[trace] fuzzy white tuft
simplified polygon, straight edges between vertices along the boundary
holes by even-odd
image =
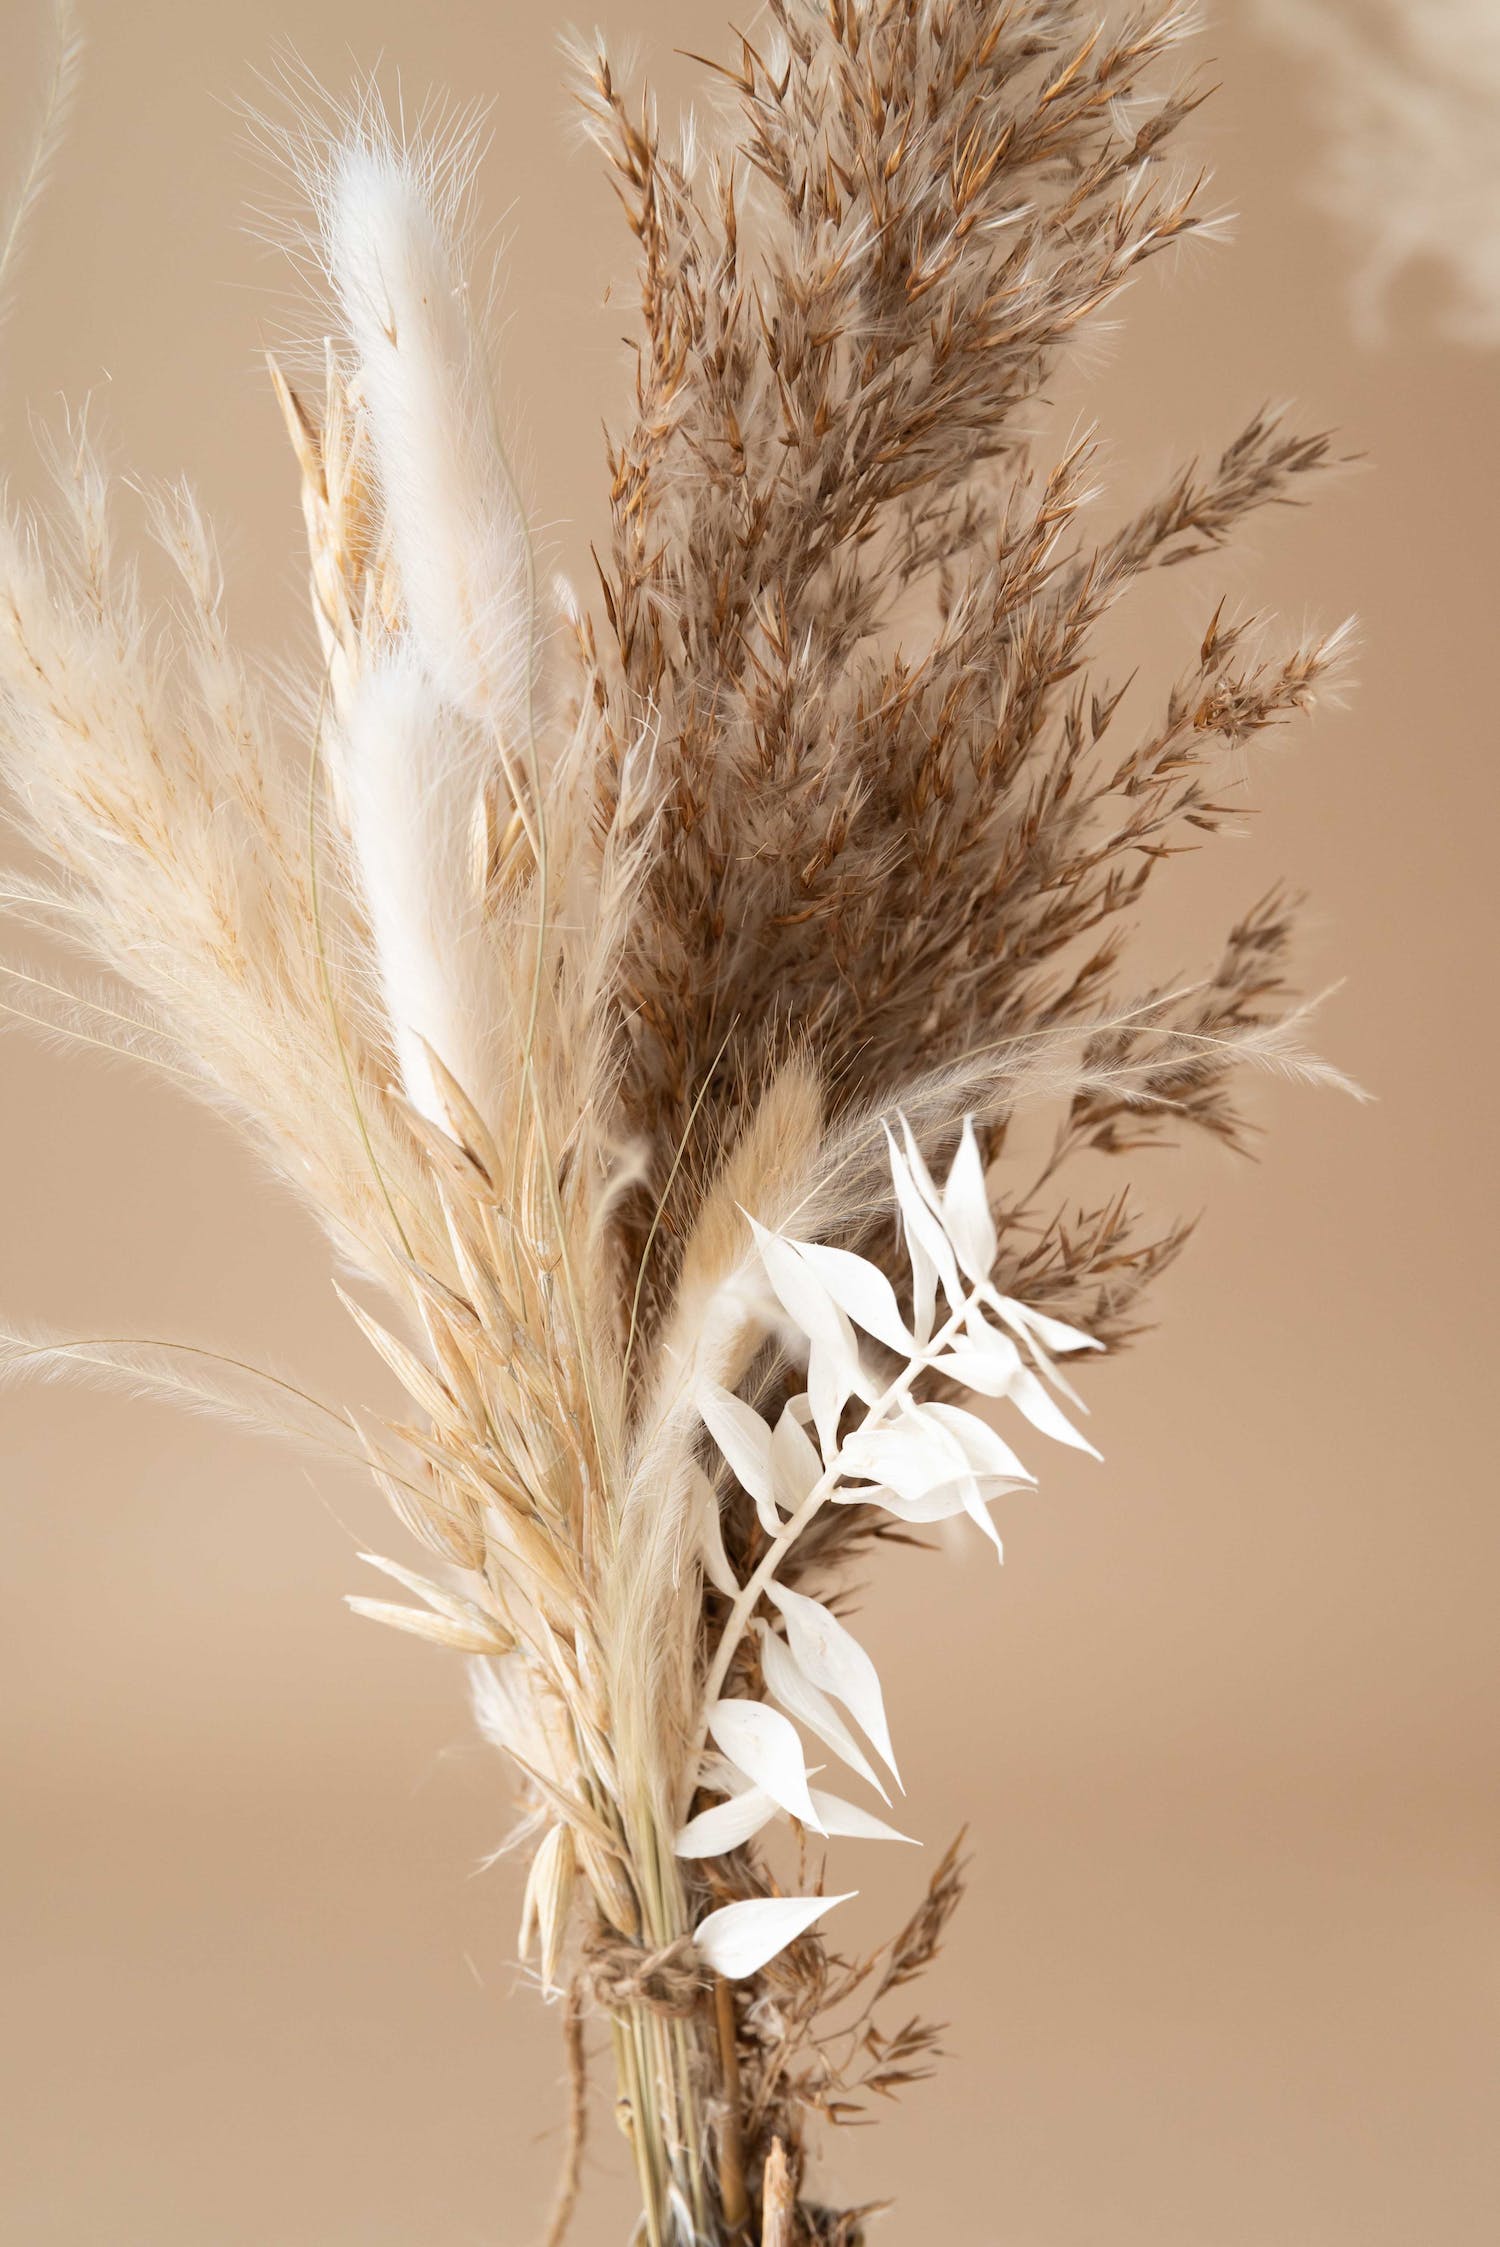
[[[325,259],[356,356],[410,634],[432,679],[453,706],[497,735],[505,753],[519,768],[532,746],[537,639],[535,582],[529,532],[497,430],[494,389],[483,341],[470,315],[464,278],[421,164],[385,134],[353,136],[332,153],[319,200]]]
[[[341,770],[352,841],[404,1090],[414,1106],[443,1129],[447,1121],[429,1056],[434,1054],[473,1100],[482,1101],[489,1085],[488,1047],[497,1020],[494,955],[482,923],[479,880],[464,878],[464,869],[476,869],[483,765],[471,730],[437,702],[417,661],[399,649],[370,667],[356,685],[343,730]]]

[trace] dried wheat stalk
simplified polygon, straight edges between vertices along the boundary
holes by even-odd
[[[1146,1232],[1122,1192],[1070,1206],[1057,1173],[1188,1129],[1239,1137],[1229,1075],[1245,1059],[1308,1074],[1284,977],[1291,914],[1277,899],[1249,910],[1205,980],[1133,995],[1118,980],[1133,915],[1161,863],[1226,818],[1227,754],[1310,702],[1334,641],[1266,654],[1219,611],[1148,714],[1089,667],[1097,623],[1142,574],[1216,549],[1253,509],[1291,500],[1329,451],[1263,415],[1116,529],[1097,529],[1088,442],[1038,463],[1033,409],[1072,337],[1148,259],[1198,228],[1197,195],[1164,160],[1197,95],[1159,74],[1183,27],[1176,11],[1093,32],[1070,0],[772,0],[763,34],[725,67],[718,137],[671,146],[601,53],[580,56],[581,94],[640,245],[642,330],[634,408],[609,454],[611,526],[595,623],[547,591],[497,428],[493,376],[463,267],[473,134],[407,143],[367,99],[335,131],[291,137],[338,331],[316,386],[271,371],[301,475],[322,668],[290,705],[233,652],[211,538],[184,492],[152,503],[183,589],[169,628],[146,613],[112,542],[109,486],[84,433],[69,438],[57,521],[0,531],[0,708],[16,813],[54,879],[6,879],[7,905],[104,965],[108,990],[77,995],[16,964],[4,1004],[146,1056],[231,1113],[310,1205],[362,1286],[344,1301],[411,1404],[376,1435],[285,1384],[181,1350],[10,1339],[13,1366],[91,1370],[284,1425],[336,1454],[362,1451],[425,1564],[368,1557],[416,1603],[356,1597],[358,1611],[469,1656],[479,1724],[515,1763],[533,1849],[520,1947],[566,2004],[575,2136],[553,2238],[578,2195],[586,2018],[607,2019],[650,2241],[857,2241],[867,2212],[820,2208],[804,2184],[808,2130],[928,2071],[937,2033],[888,2009],[937,1952],[963,1881],[955,1847],[906,1926],[870,1959],[839,1961],[817,1927],[838,1896],[780,1892],[759,1837],[782,1818],[803,1838],[905,1839],[866,1807],[808,1784],[804,1734],[883,1796],[895,1761],[877,1674],[838,1612],[869,1548],[961,1513],[998,1547],[989,1502],[1032,1477],[975,1397],[1052,1440],[1082,1444],[1057,1358],[1122,1340],[1183,1231]],[[1059,1119],[1050,1156],[1030,1177],[1005,1155],[1010,1118],[1041,1103]]]

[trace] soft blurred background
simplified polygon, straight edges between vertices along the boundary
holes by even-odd
[[[1258,813],[1239,842],[1179,871],[1158,948],[1197,969],[1214,930],[1282,873],[1312,893],[1308,978],[1344,978],[1317,1036],[1378,1102],[1263,1084],[1261,1159],[1153,1160],[1143,1191],[1208,1213],[1196,1244],[1156,1298],[1161,1328],[1092,1384],[1104,1469],[1050,1462],[1045,1495],[1008,1515],[1003,1575],[974,1552],[887,1560],[861,1626],[885,1673],[911,1789],[903,1819],[936,1851],[967,1821],[974,1883],[928,2001],[952,2026],[942,2075],[825,2153],[832,2192],[896,2201],[877,2238],[903,2247],[1491,2247],[1500,2206],[1500,1988],[1493,1460],[1495,641],[1500,433],[1500,45],[1490,4],[1224,0],[1198,47],[1223,89],[1198,122],[1235,241],[1153,270],[1058,411],[1103,419],[1115,505],[1274,396],[1341,430],[1365,463],[1226,562],[1171,574],[1130,626],[1145,662],[1175,663],[1217,598],[1362,627],[1354,694],[1253,761]],[[58,1389],[6,1395],[0,1415],[4,2160],[0,2238],[27,2247],[523,2247],[539,2238],[560,2146],[557,2026],[515,1966],[516,1869],[477,1870],[508,1825],[505,1774],[471,1739],[456,1662],[348,1615],[360,1545],[394,1536],[358,1483],[158,1408]],[[559,562],[582,587],[604,510],[600,426],[626,399],[630,248],[612,196],[569,119],[554,0],[84,0],[91,49],[78,124],[36,234],[0,367],[0,444],[16,485],[38,486],[32,433],[86,398],[131,470],[192,478],[224,531],[239,629],[275,662],[309,659],[296,484],[258,354],[302,318],[288,268],[256,240],[246,210],[274,194],[240,113],[287,50],[335,89],[374,62],[417,103],[432,88],[493,102],[483,199],[503,250],[506,391]],[[187,1336],[288,1366],[331,1395],[380,1393],[329,1286],[323,1247],[220,1127],[144,1077],[13,1035],[0,1046],[0,1311],[77,1334]],[[697,0],[607,0],[605,30],[635,40],[669,106],[702,82],[679,49],[723,51],[719,12]],[[34,0],[0,0],[0,132],[18,150],[45,44]],[[626,2153],[601,2096],[579,2247],[627,2237]],[[924,1878],[912,1852],[859,1876],[865,1927],[891,1922]]]

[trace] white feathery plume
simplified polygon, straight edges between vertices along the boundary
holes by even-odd
[[[484,344],[470,315],[464,281],[423,164],[386,130],[373,127],[346,138],[315,182],[327,267],[354,347],[410,636],[434,682],[454,707],[495,735],[510,769],[520,771],[532,747],[537,638],[535,577],[529,532],[497,430],[493,383]]]
[[[432,1071],[432,1054],[481,1108],[489,1089],[489,1046],[502,1013],[495,954],[483,925],[479,857],[484,761],[472,729],[438,702],[415,658],[397,647],[359,675],[342,729],[340,769],[353,847],[404,1089],[415,1108],[444,1130],[448,1116]]]

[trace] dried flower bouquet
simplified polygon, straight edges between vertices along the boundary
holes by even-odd
[[[91,1369],[265,1418],[369,1467],[425,1559],[373,1561],[411,1600],[354,1599],[360,1612],[468,1656],[479,1725],[513,1761],[532,1852],[520,1946],[564,2003],[576,2112],[554,2240],[578,2193],[586,2024],[607,2022],[650,2243],[857,2241],[863,2216],[819,2206],[805,2182],[808,2127],[925,2072],[935,2032],[882,2010],[933,1958],[962,1884],[950,1849],[906,1928],[857,1963],[829,1950],[822,1874],[784,1893],[763,1837],[790,1820],[806,1863],[886,1839],[895,1760],[878,1675],[844,1616],[866,1557],[953,1516],[998,1548],[991,1502],[1032,1482],[1033,1435],[1077,1446],[1079,1400],[1059,1364],[1124,1340],[1184,1229],[1147,1229],[1122,1191],[1071,1205],[1057,1174],[1080,1155],[1122,1156],[1184,1128],[1238,1138],[1229,1076],[1247,1058],[1309,1074],[1283,976],[1290,914],[1276,898],[1249,910],[1204,980],[1137,994],[1119,981],[1134,910],[1165,859],[1227,818],[1228,754],[1309,701],[1334,643],[1263,654],[1219,609],[1152,714],[1089,668],[1094,628],[1142,573],[1203,555],[1325,463],[1327,446],[1262,416],[1116,529],[1094,529],[1089,441],[1036,464],[1037,400],[1081,324],[1201,220],[1163,156],[1197,94],[1157,75],[1184,26],[1176,10],[1100,33],[1069,0],[779,0],[726,66],[717,134],[671,146],[601,53],[579,55],[582,98],[640,246],[641,338],[633,409],[609,453],[611,529],[595,619],[545,583],[498,430],[492,371],[463,266],[474,130],[406,141],[375,105],[289,135],[337,328],[316,382],[271,368],[300,469],[322,666],[289,698],[233,652],[211,538],[185,492],[152,502],[182,592],[168,622],[148,613],[113,545],[109,483],[82,437],[67,451],[58,519],[0,531],[0,712],[17,817],[54,872],[5,882],[10,910],[104,964],[109,992],[73,994],[13,965],[5,1005],[146,1057],[229,1112],[323,1221],[354,1289],[344,1302],[411,1402],[380,1427],[197,1353],[10,1338],[12,1367]],[[1007,1159],[1011,1118],[1043,1104],[1058,1124],[1039,1170]],[[846,1789],[811,1784],[809,1740]]]

